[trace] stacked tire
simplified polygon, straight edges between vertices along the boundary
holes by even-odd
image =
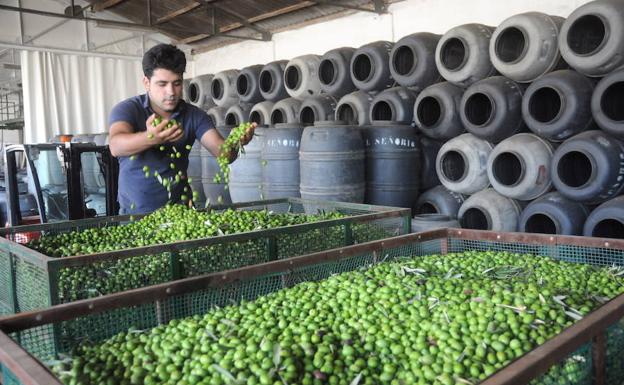
[[[453,226],[481,229],[624,238],[624,26],[624,3],[618,0],[598,0],[581,5],[567,19],[538,12],[527,12],[509,17],[496,27],[476,23],[457,26],[440,35],[417,31],[394,42],[375,41],[356,48],[342,46],[320,55],[310,55],[215,74],[206,87],[207,77],[198,78],[189,94],[198,104],[210,106],[209,115],[221,125],[249,119],[265,126],[272,145],[297,144],[298,157],[290,150],[287,178],[289,186],[300,186],[277,195],[314,197],[412,208],[420,220],[441,223],[435,215],[447,216]],[[265,171],[258,184],[265,192],[276,186],[274,175],[285,164],[262,142],[254,168]],[[213,96],[210,104],[200,97],[207,94]],[[418,230],[429,228],[416,220]],[[278,131],[287,136],[274,137]]]

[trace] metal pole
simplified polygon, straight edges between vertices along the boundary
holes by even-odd
[[[19,18],[20,38],[20,43],[23,44],[24,44],[24,36],[23,19],[23,15],[21,11],[19,11]],[[21,0],[18,0],[18,6],[21,10],[22,7],[22,3]]]
[[[141,56],[106,53],[92,52],[87,52],[80,50],[65,49],[61,49],[53,47],[41,46],[36,47],[30,46],[23,46],[18,44],[14,44],[10,43],[0,42],[0,47],[31,51],[37,51],[50,52],[64,54],[69,54],[83,56],[87,56],[109,58],[113,58],[130,60],[134,60],[141,59]]]
[[[152,19],[151,4],[151,0],[147,0],[147,16],[148,26],[152,26]]]
[[[127,37],[123,38],[110,42],[94,47],[95,52],[96,51],[102,48],[110,46],[116,44],[120,43],[137,38],[143,36],[141,33],[141,35],[137,34],[138,35],[134,35]]]
[[[84,21],[85,35],[85,40],[86,44],[85,51],[90,51],[90,41],[89,34],[88,21],[86,20]]]

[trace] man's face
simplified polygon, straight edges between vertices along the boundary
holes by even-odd
[[[144,77],[143,82],[146,90],[150,98],[151,103],[153,103],[159,108],[166,112],[171,112],[174,110],[182,96],[183,81],[182,76],[169,70],[159,68],[154,70],[151,78]]]

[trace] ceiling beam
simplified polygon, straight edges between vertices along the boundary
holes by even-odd
[[[0,48],[13,48],[18,50],[37,51],[50,52],[62,54],[70,54],[82,56],[89,56],[111,58],[129,59],[133,60],[137,59],[141,60],[142,56],[134,55],[130,55],[107,53],[71,49],[67,49],[55,47],[41,46],[34,47],[34,46],[0,42]]]
[[[170,13],[157,19],[155,23],[153,24],[159,24],[167,22],[177,17],[187,13],[193,10],[202,5],[202,4],[198,2],[195,2],[188,5]]]
[[[17,64],[7,63],[0,63],[0,68],[8,70],[21,70],[21,66]]]
[[[0,10],[5,10],[33,14],[41,16],[53,17],[83,21],[95,22],[97,26],[101,26],[105,25],[117,27],[121,29],[137,29],[157,33],[166,33],[177,34],[181,33],[196,34],[198,31],[189,29],[160,26],[155,27],[146,24],[120,21],[108,20],[97,18],[84,17],[80,16],[75,16],[35,9],[10,6],[0,4]]]
[[[119,39],[114,41],[108,42],[98,46],[97,46],[92,49],[96,51],[102,48],[108,47],[112,45],[118,44],[131,40],[142,37],[144,35],[138,34],[134,34],[134,35]]]
[[[182,39],[176,41],[177,44],[189,44],[208,38],[215,35],[207,34],[200,34],[192,36]]]
[[[104,10],[114,6],[127,0],[106,0],[93,4],[92,8],[94,12],[100,12]]]
[[[378,6],[377,4],[374,4],[374,7],[372,9],[364,6],[357,6],[348,4],[344,4],[339,1],[335,0],[315,0],[316,3],[320,5],[325,5],[354,10],[365,12],[382,13],[377,10]],[[373,2],[377,3],[377,1]]]
[[[379,13],[380,14],[385,13],[388,11],[388,7],[386,3],[382,0],[373,0],[373,3],[375,8],[375,12]]]
[[[271,40],[272,34],[267,30],[259,27],[255,25],[244,17],[236,12],[226,8],[216,3],[214,3],[209,7],[213,7],[217,9],[221,12],[237,20],[241,24],[246,27],[251,29],[261,34],[263,40],[267,41]]]
[[[299,3],[255,16],[247,20],[248,22],[253,23],[282,15],[293,12],[316,5],[314,1],[304,1]],[[178,41],[182,44],[188,44],[193,43],[215,36],[217,34],[198,34]],[[219,28],[219,33],[223,33],[232,31],[243,26],[239,21]],[[200,49],[198,52],[205,52]]]
[[[316,5],[314,1],[304,1],[299,3],[273,11],[261,14],[248,19],[249,22],[253,23],[271,18],[289,13],[306,8]],[[234,23],[226,26],[221,27],[220,30],[221,32],[225,32],[233,30],[241,27],[243,25],[240,23]]]

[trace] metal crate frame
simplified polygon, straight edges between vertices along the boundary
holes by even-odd
[[[167,275],[161,282],[185,278],[180,266],[180,253],[201,247],[219,247],[234,246],[248,242],[254,242],[262,245],[261,262],[310,253],[305,248],[317,247],[317,251],[330,248],[350,245],[357,242],[352,231],[355,224],[393,223],[399,234],[410,233],[410,209],[351,203],[320,201],[295,198],[278,199],[246,202],[229,205],[212,206],[212,210],[266,208],[297,205],[302,207],[309,206],[350,211],[356,213],[343,218],[214,237],[85,255],[57,258],[48,256],[14,241],[24,234],[32,233],[41,234],[52,232],[56,233],[118,224],[147,215],[127,215],[5,228],[0,228],[0,318],[4,314],[12,314],[55,305],[64,302],[59,299],[59,275],[62,269],[72,269],[85,268],[107,261],[114,262],[136,257],[154,258],[167,255],[163,260],[168,264],[168,271],[162,273]],[[327,247],[318,244],[308,245],[302,250],[293,249],[283,253],[279,250],[288,241],[281,239],[302,237],[314,231],[323,231],[340,228],[340,244]],[[36,281],[37,288],[24,288],[17,265],[23,266],[23,269],[36,270],[41,279]],[[18,294],[30,289],[35,300],[29,298],[23,301]],[[389,234],[380,234],[373,239],[387,238]],[[190,277],[197,274],[185,274]],[[259,263],[252,260],[250,264]]]
[[[282,282],[286,286],[284,278],[301,268],[312,267],[326,263],[338,262],[361,256],[372,256],[373,263],[382,261],[388,253],[399,253],[407,246],[416,247],[422,255],[436,252],[444,254],[455,251],[455,243],[466,241],[469,247],[472,241],[486,245],[481,249],[516,249],[523,245],[545,251],[563,248],[576,248],[579,252],[590,252],[596,250],[624,258],[624,240],[514,233],[499,233],[487,231],[456,229],[442,229],[418,233],[290,258],[228,271],[189,278],[162,284],[56,306],[42,311],[24,313],[0,320],[0,367],[11,372],[4,374],[15,377],[24,385],[61,385],[47,368],[9,336],[34,328],[116,310],[123,310],[143,304],[158,303],[200,290],[223,288],[228,285],[245,283],[265,276],[272,277],[281,274]],[[591,357],[593,385],[606,385],[607,340],[607,329],[624,317],[624,294],[613,299],[571,326],[558,335],[521,357],[483,381],[482,385],[509,385],[526,384],[542,375],[559,362],[580,349],[587,348]]]

